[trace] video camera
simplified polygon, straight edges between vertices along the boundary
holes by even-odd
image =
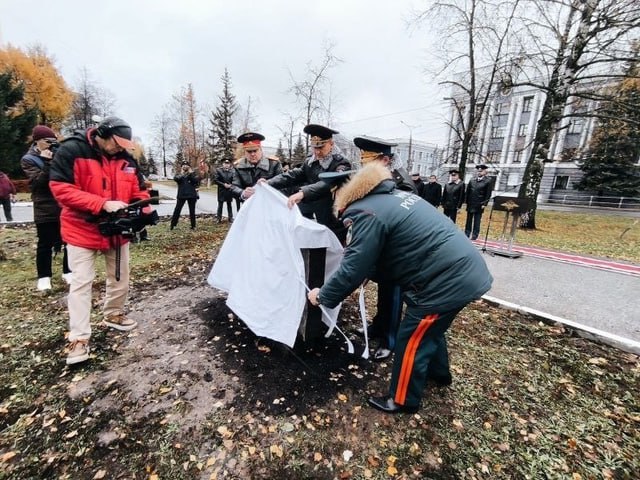
[[[102,216],[98,224],[98,228],[101,234],[108,237],[112,236],[121,235],[125,238],[134,239],[137,233],[149,225],[154,225],[158,223],[159,219],[157,212],[155,210],[150,213],[143,213],[142,208],[158,198],[154,197],[149,199],[141,200],[128,205],[126,208],[110,214],[109,213],[105,220]]]
[[[49,142],[48,143],[48,149],[52,154],[56,154],[55,153],[60,146],[60,143],[56,141],[51,141]]]

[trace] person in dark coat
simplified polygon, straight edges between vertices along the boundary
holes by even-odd
[[[351,163],[337,150],[332,137],[339,132],[328,127],[315,124],[309,124],[304,127],[303,131],[310,136],[310,145],[313,150],[313,154],[306,158],[301,166],[294,168],[271,179],[267,183],[274,188],[280,191],[289,193],[295,190],[288,198],[288,204],[291,209],[296,203],[305,217],[314,219],[319,223],[328,227],[343,241],[346,230],[337,220],[332,212],[333,196],[330,184],[319,179],[320,173],[345,171],[351,169]]]
[[[385,273],[381,271],[372,276],[372,280],[376,282],[378,286],[376,312],[369,330],[371,338],[378,340],[378,346],[374,352],[373,361],[382,361],[391,356],[395,343],[396,332],[401,319],[402,309],[402,292],[400,286],[388,279]],[[418,194],[415,182],[410,177],[396,156],[390,149],[398,144],[371,137],[356,137],[353,142],[361,151],[361,164],[366,165],[373,162],[379,163],[389,170],[397,189],[411,193]]]
[[[415,172],[411,174],[412,181],[414,182],[414,183],[417,193],[421,198],[425,198],[425,184],[422,180],[419,173]]]
[[[445,334],[454,319],[462,308],[488,291],[492,283],[492,278],[480,253],[458,228],[417,195],[397,190],[388,169],[379,163],[375,162],[363,167],[336,195],[335,207],[348,227],[350,241],[346,248],[339,268],[321,287],[312,289],[307,296],[311,304],[333,308],[354,291],[373,271],[384,272],[388,279],[402,288],[407,308],[396,336],[396,347],[390,386],[387,395],[368,398],[369,405],[386,413],[412,413],[418,411],[427,379],[447,386],[452,382]]]
[[[229,160],[224,160],[222,163],[222,168],[216,169],[215,182],[218,186],[217,191],[218,206],[216,219],[219,224],[222,220],[222,215],[223,205],[227,204],[227,210],[229,223],[233,222],[232,202],[233,198],[232,188],[235,172]]]
[[[422,197],[428,202],[436,208],[440,205],[442,197],[442,189],[441,185],[437,182],[437,178],[435,175],[431,175],[428,182],[424,185],[424,194]]]
[[[243,146],[244,157],[239,160],[235,166],[236,174],[231,188],[233,196],[239,200],[245,200],[251,197],[255,192],[254,187],[259,180],[263,179],[268,180],[282,173],[282,167],[279,161],[270,160],[265,157],[260,143],[265,140],[264,136],[258,133],[252,132],[248,132],[238,136],[237,141]]]
[[[454,169],[449,171],[450,179],[448,183],[444,185],[442,200],[443,211],[445,215],[451,219],[454,224],[456,223],[457,214],[464,202],[465,198],[465,187],[464,183],[459,176],[459,171]]]
[[[53,252],[58,253],[62,252],[63,279],[67,284],[71,283],[71,272],[68,262],[66,245],[62,241],[60,226],[60,217],[61,209],[54,197],[49,186],[49,179],[50,165],[55,150],[59,145],[55,131],[44,125],[37,125],[32,132],[32,138],[33,142],[27,153],[21,158],[21,166],[29,180],[33,205],[33,213],[37,236],[36,259],[36,266],[38,279],[36,287],[39,291],[51,290],[52,262]]]
[[[177,224],[184,204],[188,202],[191,228],[192,230],[196,228],[196,216],[195,211],[196,203],[199,197],[198,190],[200,183],[200,177],[192,170],[191,165],[187,162],[183,162],[181,166],[181,171],[173,178],[178,186],[176,206],[173,213],[169,229],[173,230]]]
[[[477,176],[470,180],[466,188],[466,197],[467,211],[465,229],[465,234],[473,240],[477,239],[479,235],[482,215],[491,197],[493,185],[492,180],[486,176],[488,168],[485,164],[476,165]]]
[[[0,202],[3,207],[5,217],[7,222],[13,222],[12,211],[12,204],[15,200],[16,188],[14,184],[4,172],[0,171]]]

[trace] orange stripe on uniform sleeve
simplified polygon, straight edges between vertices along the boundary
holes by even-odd
[[[394,400],[397,404],[404,405],[409,384],[417,350],[420,343],[424,335],[429,328],[438,318],[438,314],[434,314],[426,316],[422,319],[408,341],[402,360],[401,369]]]

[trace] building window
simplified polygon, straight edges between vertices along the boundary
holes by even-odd
[[[522,111],[525,112],[530,112],[532,109],[534,96],[528,96],[528,97],[524,97],[523,102],[523,106]]]
[[[527,134],[528,129],[528,125],[526,124],[520,124],[518,130],[518,136],[523,137],[525,137]]]
[[[581,134],[583,130],[585,121],[584,118],[573,118],[570,123],[568,130],[568,134]]]
[[[492,129],[491,134],[491,138],[503,138],[504,136],[504,127],[498,126],[493,126]]]
[[[499,151],[490,151],[492,152],[488,152],[487,159],[489,163],[498,163],[499,161],[500,156],[501,152]]]
[[[515,163],[522,163],[522,160],[524,156],[524,150],[517,150],[514,152],[514,156],[512,162]]]
[[[553,188],[556,189],[560,189],[564,190],[568,188],[569,179],[569,175],[557,175],[554,180],[554,184]]]
[[[500,115],[507,115],[508,113],[509,105],[510,107],[509,103],[497,103],[495,109],[495,115],[499,116]]]

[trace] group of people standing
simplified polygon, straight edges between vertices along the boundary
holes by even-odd
[[[372,323],[373,336],[380,340],[373,359],[382,360],[394,355],[390,388],[385,396],[369,398],[370,405],[386,413],[416,412],[427,381],[446,386],[452,382],[445,333],[460,309],[489,290],[492,279],[479,252],[454,224],[421,199],[419,179],[410,177],[392,151],[393,144],[369,137],[356,137],[353,142],[360,150],[363,167],[356,172],[332,141],[337,130],[312,123],[303,129],[310,137],[312,152],[300,166],[284,171],[278,161],[264,157],[261,144],[265,137],[256,133],[245,133],[238,138],[245,156],[234,166],[226,161],[215,175],[224,202],[219,202],[218,220],[225,202],[232,221],[231,199],[248,200],[255,192],[256,183],[265,183],[286,194],[289,208],[299,207],[302,214],[329,227],[346,246],[340,268],[323,284],[308,293],[309,303],[333,308],[368,278],[378,284],[378,309]],[[118,234],[103,234],[95,220],[119,213],[137,200],[149,200],[148,185],[130,152],[133,147],[131,126],[118,117],[109,117],[95,127],[76,132],[58,145],[54,132],[43,126],[34,129],[34,143],[22,163],[31,181],[35,208],[53,208],[52,216],[37,213],[38,223],[38,275],[50,275],[50,253],[67,250],[64,272],[69,274],[69,332],[66,364],[75,364],[89,360],[91,329],[91,292],[97,255],[103,255],[106,263],[106,289],[102,323],[119,331],[135,329],[137,322],[127,317],[124,309],[129,287],[129,240]],[[185,202],[191,207],[191,227],[195,228],[195,207],[200,179],[186,163],[174,179],[179,185],[177,216]],[[177,217],[174,211],[170,228],[176,227]],[[427,183],[423,190],[437,191]],[[446,201],[446,187],[440,202]],[[480,173],[477,183],[484,182]]]
[[[436,208],[442,206],[444,214],[455,223],[457,219],[457,214],[465,203],[467,213],[464,230],[467,237],[474,241],[479,237],[482,214],[491,198],[493,187],[492,181],[487,175],[488,168],[485,164],[476,165],[476,174],[466,186],[461,179],[459,170],[453,169],[449,171],[449,180],[443,187],[438,183],[435,175],[430,176],[427,183],[423,182],[418,173],[411,174],[419,195]]]

